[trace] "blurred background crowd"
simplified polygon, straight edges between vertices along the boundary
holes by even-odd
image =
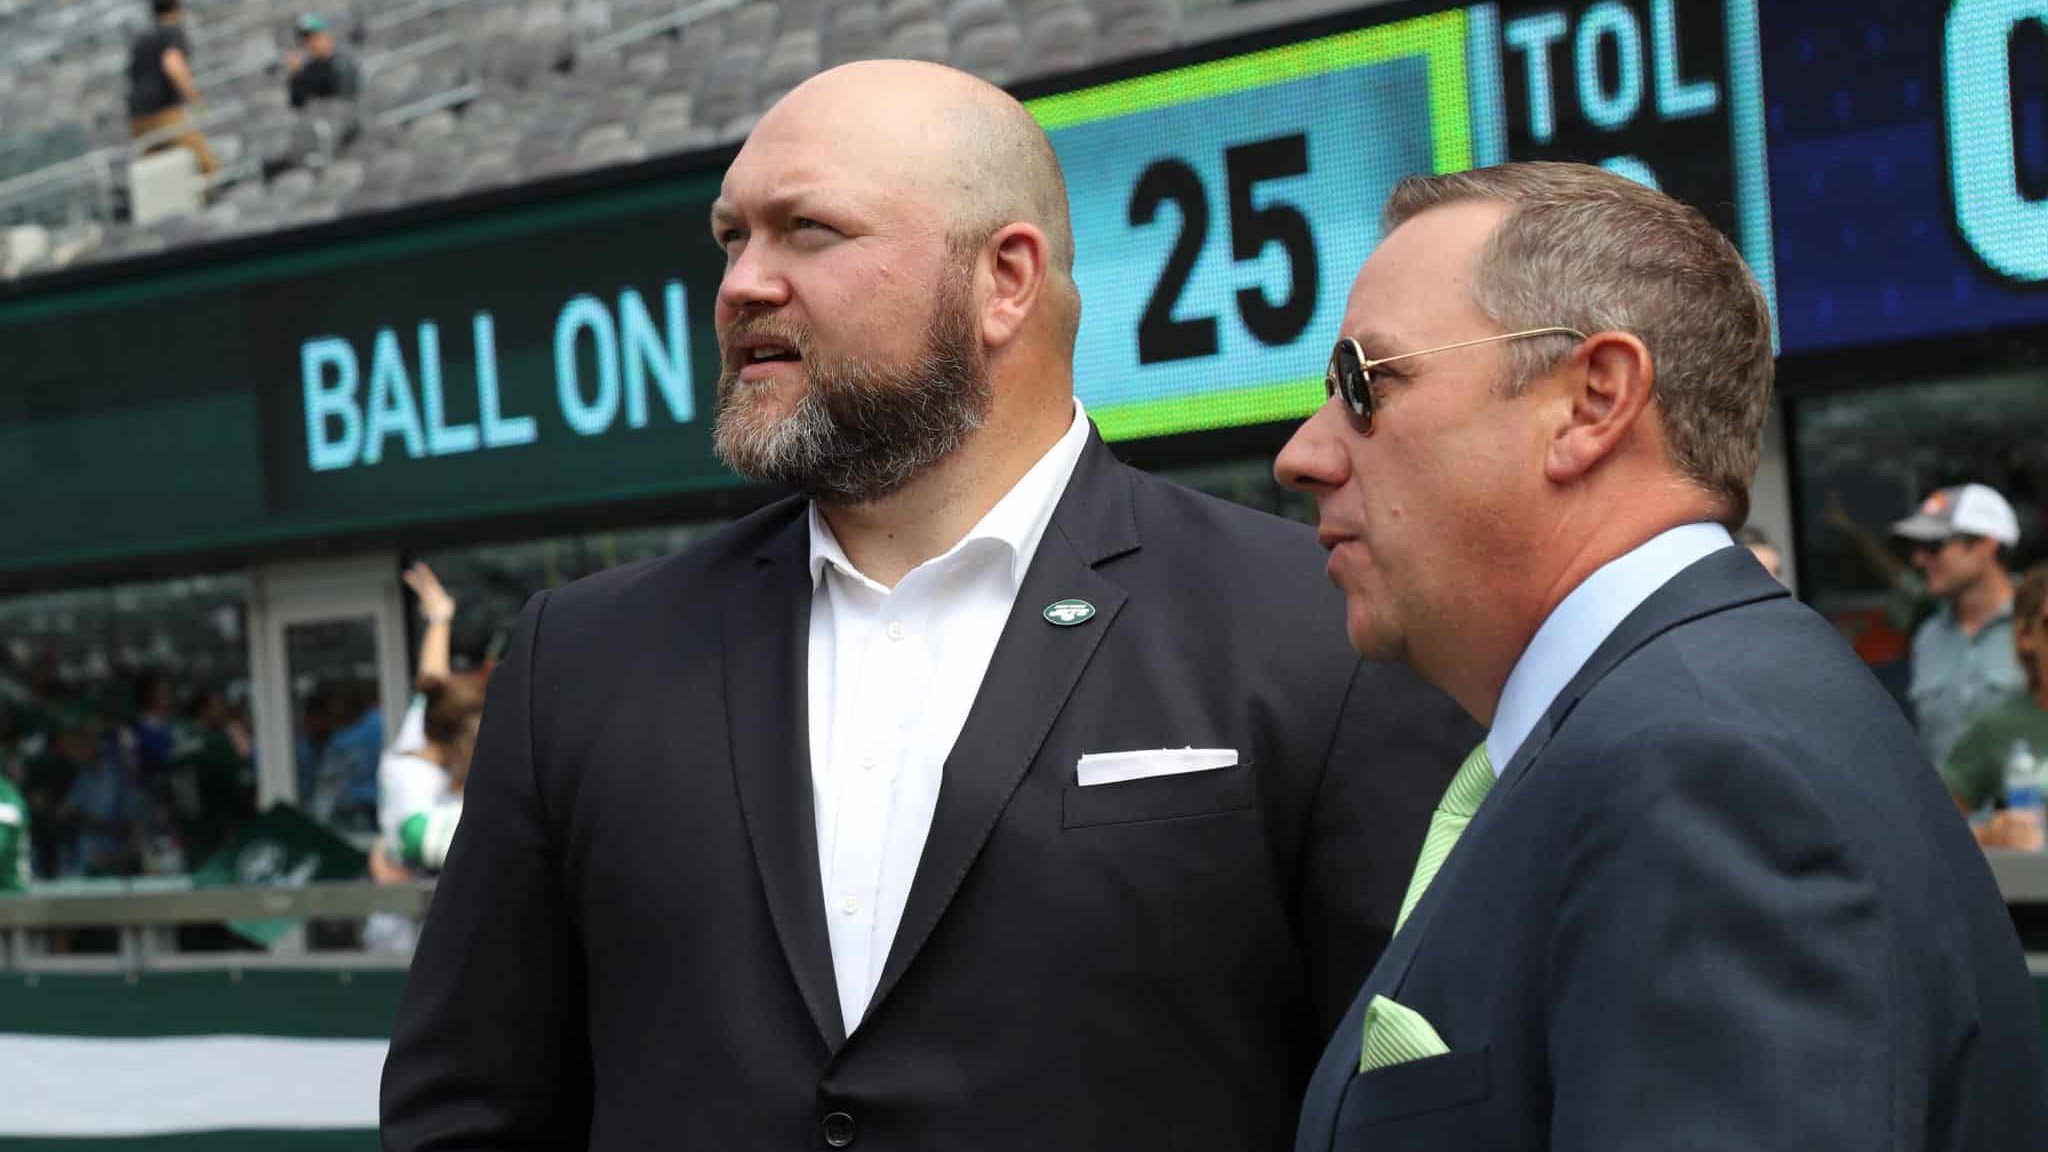
[[[709,0],[688,5],[656,0],[0,0],[0,279],[298,225],[700,149],[742,138],[761,111],[806,76],[843,61],[882,55],[949,62],[1004,84],[1224,34],[1239,25],[1228,0]]]
[[[33,826],[30,869],[37,880],[179,874],[196,869],[257,811],[257,768],[251,731],[247,642],[237,580],[192,580],[0,601],[0,776],[16,782]],[[2006,818],[2008,776],[2025,777],[2035,756],[2048,757],[2048,567],[2019,567],[2021,517],[2006,497],[1986,485],[1943,488],[1887,525],[1865,529],[1831,503],[1826,530],[1860,575],[1858,595],[1838,598],[1831,615],[1921,727],[1930,756],[1989,844],[2037,847],[2036,832]],[[309,661],[325,674],[294,680],[293,770],[301,809],[365,848],[390,839],[403,818],[458,790],[468,751],[458,731],[482,708],[480,679],[496,658],[527,594],[611,565],[680,549],[715,524],[456,550],[434,558],[457,597],[424,561],[405,573],[417,610],[412,641],[416,691],[408,715],[387,725],[372,666],[352,659],[346,643]],[[434,781],[394,807],[392,766],[426,747],[427,687],[466,676],[478,679],[437,723]],[[1754,528],[1743,536],[1767,568],[1783,568],[1777,543]],[[1229,490],[1227,473],[1189,476]],[[1302,514],[1304,510],[1269,493],[1275,511]],[[1248,485],[1235,495],[1260,502]]]

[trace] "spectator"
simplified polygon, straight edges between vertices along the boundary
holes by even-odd
[[[58,719],[61,688],[54,652],[46,650],[36,655],[24,668],[27,697],[13,708],[13,730],[25,756],[39,755],[56,736],[59,729]]]
[[[1928,497],[1916,514],[1892,525],[1892,534],[1909,542],[1911,563],[1924,575],[1927,594],[1941,603],[1914,633],[1909,699],[1925,750],[1935,765],[1944,764],[1970,722],[2000,700],[2024,688],[2025,679],[2013,648],[2012,625],[2013,586],[2005,565],[2007,550],[2018,543],[2018,519],[2001,494],[1979,483],[1939,489]]]
[[[19,712],[5,696],[5,689],[10,686],[4,681],[0,681],[0,777],[13,786],[24,776],[26,743],[21,734]]]
[[[343,725],[342,700],[332,685],[318,684],[309,691],[303,700],[300,723],[295,734],[295,763],[298,779],[297,793],[302,807],[312,810],[319,790],[321,764],[331,739]]]
[[[183,28],[183,0],[153,0],[156,25],[137,39],[131,49],[129,68],[129,105],[131,137],[148,138],[147,153],[182,146],[194,153],[202,173],[212,174],[219,165],[189,110],[202,102],[191,71],[188,40]]]
[[[466,774],[468,753],[456,738],[459,717],[435,716],[435,698],[448,696],[448,686],[457,680],[452,671],[449,650],[456,603],[427,565],[418,562],[405,572],[403,577],[419,598],[424,629],[416,681],[418,691],[393,743],[381,759],[378,771],[378,820],[380,836],[388,843],[396,834],[400,823],[414,813],[430,807],[448,794],[457,761]]]
[[[378,847],[387,865],[395,862],[408,868],[435,871],[440,867],[461,808],[461,798],[484,704],[484,677],[480,674],[457,674],[444,679],[423,681],[425,746],[413,753],[396,753],[386,758],[383,778],[393,785],[384,808],[391,814]],[[398,787],[399,780],[409,780],[410,787]]]
[[[78,823],[67,802],[82,771],[99,757],[93,718],[81,704],[60,704],[53,707],[47,721],[51,736],[43,748],[30,756],[24,770],[21,789],[27,802],[30,826],[38,831],[38,839],[32,843],[32,871],[46,878],[64,873],[75,854],[68,850]]]
[[[317,818],[343,831],[363,831],[375,827],[377,800],[377,768],[385,743],[384,719],[374,683],[357,681],[341,684],[330,699],[337,724],[319,754],[310,811]]]
[[[460,815],[460,795],[483,706],[483,676],[452,673],[450,646],[456,604],[427,564],[415,563],[403,576],[418,597],[424,624],[415,698],[379,766],[379,840],[370,853],[370,873],[378,884],[408,883],[421,871],[437,871],[445,855],[446,839]],[[417,922],[401,916],[377,915],[365,924],[365,946],[376,951],[411,951],[417,936]]]
[[[286,54],[290,105],[297,110],[313,100],[352,99],[358,90],[358,73],[352,61],[338,51],[328,22],[320,15],[305,15],[296,22],[302,50]]]
[[[67,862],[66,871],[88,877],[133,875],[140,870],[144,830],[148,813],[147,797],[96,719],[84,731],[78,749],[90,748],[92,752],[77,769],[60,810],[60,821],[77,830],[74,858]]]
[[[150,671],[139,676],[135,683],[135,703],[138,710],[130,733],[137,762],[145,782],[155,782],[172,760],[176,739],[173,721],[175,686],[170,675],[162,671]]]
[[[256,812],[252,738],[222,690],[208,687],[194,693],[188,708],[188,724],[181,728],[171,763],[169,795],[186,859],[194,866],[202,862],[232,835],[238,825]]]
[[[1991,802],[2003,799],[2004,768],[2016,745],[2023,745],[2037,758],[2048,757],[2048,565],[2038,565],[2027,572],[2014,591],[2011,610],[2013,651],[2026,679],[2026,691],[1993,705],[1973,722],[1940,769],[1953,798],[1966,815],[1974,815]],[[1988,846],[2028,849],[2041,848],[2039,827],[2002,811],[1973,826],[1979,842]]]
[[[1780,583],[1784,582],[1781,555],[1776,546],[1762,529],[1752,525],[1744,527],[1736,536],[1737,542],[1748,548],[1768,573]]]
[[[0,774],[0,893],[26,891],[30,878],[29,813],[25,799],[11,780]]]

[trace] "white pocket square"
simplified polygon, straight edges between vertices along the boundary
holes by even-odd
[[[1077,782],[1082,786],[1125,782],[1159,776],[1191,773],[1235,766],[1239,762],[1236,749],[1206,749],[1182,748],[1084,754],[1077,764]]]

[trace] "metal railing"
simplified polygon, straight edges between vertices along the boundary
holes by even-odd
[[[176,879],[78,891],[55,888],[0,899],[0,971],[127,973],[275,968],[390,969],[408,966],[408,953],[353,950],[306,950],[302,939],[289,938],[267,952],[179,952],[174,938],[177,926],[263,920],[351,921],[382,913],[418,919],[426,914],[434,891],[430,882],[381,887],[362,881],[313,883],[291,886],[191,888]],[[2007,905],[2048,905],[2048,853],[2021,853],[1993,849],[1985,853]],[[119,941],[114,953],[58,955],[41,946],[49,933],[83,929],[114,929]],[[2037,975],[2048,975],[2048,954],[2029,955],[2029,966]]]
[[[2029,853],[1987,848],[1986,856],[2002,894],[2007,904],[2048,904],[2048,853]]]
[[[376,116],[371,122],[373,126],[382,129],[394,128],[425,117],[439,111],[463,106],[479,98],[484,92],[482,85],[473,81],[429,95],[391,109]]]
[[[191,123],[172,124],[124,143],[105,146],[0,182],[0,217],[12,207],[64,189],[91,188],[101,212],[99,218],[109,217],[114,165],[119,160],[140,158],[152,147],[179,138],[195,128],[210,135],[244,120],[247,110],[243,103],[231,100],[203,106]]]
[[[578,46],[578,52],[601,53],[621,48],[678,29],[741,6],[749,0],[702,0],[702,2],[581,42]]]
[[[232,970],[268,968],[374,969],[404,968],[411,960],[407,953],[306,949],[296,933],[268,951],[180,952],[174,935],[178,926],[266,920],[351,921],[382,913],[418,919],[426,913],[434,888],[430,882],[389,886],[351,881],[282,886],[151,889],[139,885],[89,891],[40,891],[0,899],[0,970],[30,973],[89,972],[135,974],[150,971]],[[50,934],[86,929],[113,929],[118,943],[113,953],[56,954],[47,947]]]
[[[450,33],[442,32],[364,59],[361,68],[361,73],[365,79],[381,71],[430,56],[446,50],[466,50],[466,45]]]
[[[408,4],[373,14],[364,21],[364,29],[372,34],[383,34],[414,20],[434,15],[476,1],[472,0],[422,0],[418,3]]]
[[[37,26],[43,17],[17,13],[13,20],[0,27],[0,31],[18,35],[33,33],[52,37],[46,41],[30,39],[24,41],[28,48],[45,47],[51,55],[64,54],[73,44],[93,38],[97,26],[118,18],[122,9],[132,12],[146,12],[146,8],[131,4],[126,0],[98,0],[97,4],[84,0],[63,12],[64,27]],[[38,63],[27,49],[0,54],[0,66],[23,67]]]

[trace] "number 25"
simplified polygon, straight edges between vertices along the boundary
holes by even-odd
[[[1253,188],[1260,182],[1305,174],[1310,170],[1304,133],[1229,148],[1224,151],[1233,260],[1239,264],[1258,260],[1268,245],[1278,243],[1289,260],[1290,282],[1286,297],[1276,304],[1268,299],[1262,286],[1241,287],[1236,294],[1238,313],[1249,332],[1264,345],[1283,345],[1300,337],[1315,313],[1319,284],[1317,251],[1308,220],[1298,208],[1283,203],[1253,204]],[[1154,162],[1141,173],[1129,205],[1129,222],[1133,227],[1153,224],[1163,203],[1174,202],[1181,218],[1181,230],[1137,327],[1139,363],[1148,364],[1213,355],[1219,347],[1214,316],[1175,318],[1173,314],[1207,239],[1210,215],[1207,192],[1197,172],[1183,160],[1169,158]]]

